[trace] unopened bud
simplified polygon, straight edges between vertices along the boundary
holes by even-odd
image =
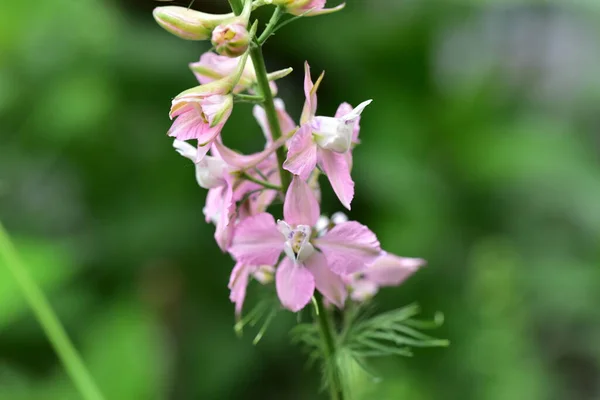
[[[212,43],[215,47],[217,53],[231,57],[239,57],[247,50],[249,43],[249,34],[244,24],[239,22],[234,22],[217,26],[212,33]]]
[[[232,14],[223,14],[221,15],[204,13],[183,7],[175,6],[164,6],[155,8],[153,12],[153,16],[159,25],[169,32],[183,39],[190,40],[206,40],[210,38],[213,31],[216,27],[225,22],[236,17]]]

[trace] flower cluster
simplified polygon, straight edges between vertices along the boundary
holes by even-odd
[[[269,34],[256,38],[256,26],[249,23],[251,8],[272,3],[280,13],[286,12],[294,16],[311,16],[339,10],[343,5],[330,9],[325,9],[325,0],[261,0],[253,2],[247,1],[239,14],[211,15],[175,6],[160,7],[154,10],[155,19],[168,31],[184,39],[212,41],[214,52],[208,52],[189,66],[199,82],[198,86],[182,92],[173,99],[170,113],[173,123],[168,133],[176,150],[195,164],[197,183],[208,191],[203,211],[207,222],[216,225],[215,238],[218,246],[235,260],[229,286],[237,315],[241,314],[247,286],[251,277],[266,285],[274,283],[277,295],[283,307],[294,312],[304,309],[317,290],[329,304],[343,309],[348,301],[362,302],[370,298],[383,286],[398,285],[425,263],[420,259],[399,257],[383,251],[375,234],[363,224],[350,220],[342,213],[335,213],[331,218],[321,215],[319,175],[324,175],[342,205],[349,210],[354,196],[354,183],[351,175],[354,149],[359,142],[361,115],[372,102],[368,99],[355,107],[343,102],[334,116],[322,116],[317,113],[317,92],[324,75],[313,81],[308,63],[305,64],[304,105],[298,124],[287,114],[283,99],[274,98],[278,90],[273,81],[287,75],[292,69],[266,73],[260,47]],[[227,147],[221,133],[238,100],[255,102],[253,113],[264,134],[265,150],[245,156]],[[268,210],[275,200],[283,200],[283,217],[277,220]]]

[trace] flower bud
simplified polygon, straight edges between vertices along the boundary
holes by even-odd
[[[155,8],[153,12],[153,16],[159,25],[169,32],[183,39],[190,40],[205,40],[210,38],[213,30],[219,25],[236,17],[232,14],[227,14],[217,15],[204,13],[183,7],[175,6],[164,6]]]
[[[249,34],[245,25],[239,22],[234,22],[217,26],[212,33],[212,43],[215,47],[217,53],[230,57],[239,57],[247,50],[249,43]]]

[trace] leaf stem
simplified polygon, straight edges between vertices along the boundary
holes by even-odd
[[[264,99],[263,106],[265,110],[269,127],[275,142],[283,136],[274,102],[274,99],[269,84],[266,67],[261,48],[259,44],[256,42],[250,51],[250,55],[256,72],[257,84],[260,94]],[[283,164],[286,158],[285,147],[279,147],[276,152],[277,156],[281,185],[283,192],[287,191],[291,178],[290,173],[283,169]]]
[[[328,311],[324,306],[321,294],[316,294],[315,299],[315,317],[317,320],[321,337],[323,342],[323,348],[325,368],[326,372],[329,376],[329,382],[330,396],[331,400],[344,400],[344,395],[340,381],[340,378],[337,369],[335,331]]]
[[[104,399],[61,324],[43,293],[32,278],[18,256],[15,248],[2,224],[0,222],[0,258],[13,276],[49,340],[62,362],[68,374],[84,400],[100,400]]]

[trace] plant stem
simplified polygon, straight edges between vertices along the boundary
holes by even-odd
[[[14,277],[23,294],[67,371],[71,379],[79,391],[84,400],[100,400],[104,399],[67,335],[64,329],[43,293],[20,260],[8,234],[0,222],[0,258]]]
[[[274,141],[282,137],[282,133],[277,114],[272,93],[269,85],[266,67],[260,45],[256,42],[250,51],[250,55],[256,72],[257,83],[260,94],[264,99],[263,106],[265,110],[270,130]],[[282,190],[286,192],[291,180],[290,172],[283,170],[283,164],[286,158],[286,154],[283,146],[277,149],[277,157]]]
[[[271,189],[279,191],[283,190],[280,186],[272,184],[269,182],[265,181],[255,178],[250,175],[246,173],[242,173],[242,177],[247,180],[253,182],[262,186],[267,189]]]
[[[331,400],[344,400],[344,394],[340,382],[340,378],[337,372],[336,349],[335,331],[328,311],[323,304],[322,297],[320,294],[316,294],[315,299],[316,313],[315,317],[318,323],[319,329],[323,343],[324,358],[326,374],[327,372],[329,375],[329,382],[330,396]]]
[[[234,96],[234,100],[240,102],[245,102],[255,104],[262,104],[264,100],[262,96],[249,95],[243,94],[235,94]]]
[[[265,29],[258,39],[258,43],[261,47],[266,41],[274,32],[276,30],[277,24],[281,17],[283,13],[282,7],[278,6],[275,10],[270,19]]]
[[[229,0],[230,5],[235,15],[237,16],[241,14],[243,10],[243,5],[241,1],[239,0]]]

